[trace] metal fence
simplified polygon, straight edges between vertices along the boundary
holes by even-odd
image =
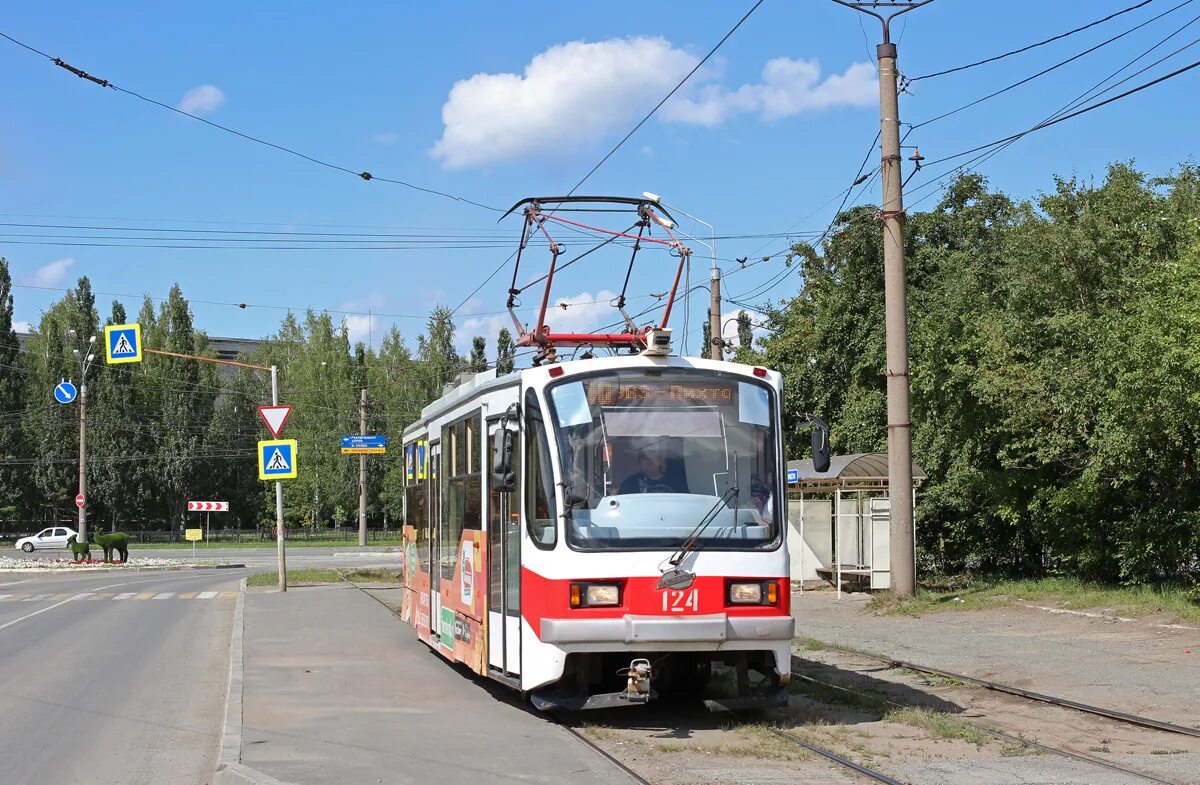
[[[357,541],[359,529],[355,526],[322,528],[300,527],[288,527],[285,531],[285,538],[290,541]],[[276,533],[274,527],[262,527],[254,529],[223,529],[213,528],[205,533],[204,541],[211,543],[245,543],[275,540]],[[180,530],[132,530],[123,530],[134,544],[164,544],[185,542],[184,532]],[[368,528],[367,543],[399,540],[403,533],[397,529]],[[9,526],[0,537],[0,542],[11,543],[22,537],[34,535],[46,527],[42,526],[28,531],[15,531]],[[66,527],[74,531],[76,521],[51,524]],[[98,533],[108,531],[106,527],[100,526],[93,530]]]

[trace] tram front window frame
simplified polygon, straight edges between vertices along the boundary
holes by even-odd
[[[577,551],[640,551],[678,548],[702,519],[713,518],[697,538],[699,549],[729,551],[776,550],[782,543],[784,505],[777,393],[771,385],[749,376],[681,367],[649,368],[627,367],[570,376],[546,385],[547,423],[552,428],[558,453],[565,541]]]

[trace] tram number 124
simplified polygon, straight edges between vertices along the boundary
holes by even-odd
[[[692,588],[681,590],[665,590],[662,595],[662,610],[665,612],[682,613],[690,610],[694,612],[698,610],[698,588]]]

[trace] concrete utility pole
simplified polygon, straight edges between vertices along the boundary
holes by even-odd
[[[79,393],[79,409],[80,419],[79,444],[78,494],[83,500],[83,504],[78,507],[78,532],[77,541],[81,543],[89,542],[87,528],[87,481],[86,426],[87,374],[94,359],[94,348],[96,336],[92,335],[83,350],[76,348],[73,353],[80,362],[81,375]],[[72,340],[77,336],[73,329],[68,332]]]
[[[862,2],[833,0],[839,4],[873,16],[881,22],[883,41],[877,47],[880,99],[881,168],[883,189],[881,218],[884,232],[884,252],[889,491],[890,503],[890,547],[892,592],[899,596],[912,596],[915,592],[915,554],[909,385],[909,359],[904,241],[904,217],[901,168],[901,143],[899,131],[897,48],[890,40],[890,23],[895,17],[927,4],[933,0]],[[886,16],[872,9],[898,9]]]
[[[710,302],[709,321],[710,343],[710,359],[723,360],[721,312],[720,269],[713,265],[710,274]]]
[[[367,473],[366,454],[359,454],[359,484],[360,488],[359,501],[359,546],[364,547],[367,543]],[[366,436],[367,432],[367,388],[362,388],[360,402],[360,435]]]

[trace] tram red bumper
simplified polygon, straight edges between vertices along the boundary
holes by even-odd
[[[564,644],[659,644],[700,643],[719,644],[726,641],[791,641],[795,631],[795,619],[791,616],[735,616],[719,613],[715,614],[670,617],[662,616],[625,615],[614,618],[564,619],[560,618],[545,618],[541,620],[540,640],[545,643]]]

